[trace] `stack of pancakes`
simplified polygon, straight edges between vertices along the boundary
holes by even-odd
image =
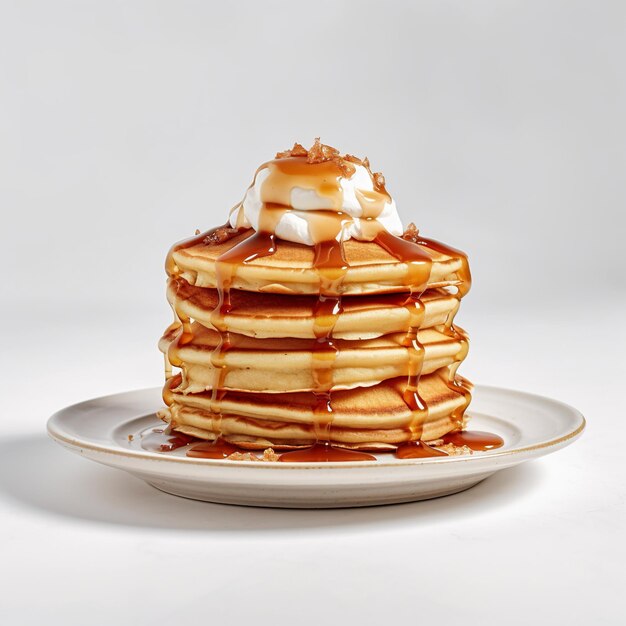
[[[305,447],[321,442],[337,447],[366,450],[393,450],[406,442],[431,441],[463,427],[471,385],[456,373],[468,347],[466,334],[452,323],[461,299],[469,288],[470,278],[465,254],[420,236],[414,228],[395,239],[404,252],[396,255],[390,242],[348,240],[341,243],[344,264],[338,292],[331,299],[326,292],[328,274],[321,274],[315,248],[272,237],[272,254],[248,254],[259,234],[252,230],[225,226],[172,247],[168,259],[168,299],[175,313],[175,321],[166,331],[159,344],[166,357],[165,410],[162,415],[173,429],[208,441],[221,438],[242,448],[287,450]],[[407,258],[406,247],[416,250],[413,258]],[[247,245],[247,253],[236,254]]]

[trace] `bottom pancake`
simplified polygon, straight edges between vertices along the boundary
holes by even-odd
[[[469,401],[470,382],[458,376],[454,384],[447,382],[448,370],[445,368],[420,379],[419,392],[428,410],[420,415],[412,414],[402,397],[406,378],[393,379],[372,387],[340,391],[332,394],[333,419],[329,432],[329,441],[335,445],[352,449],[375,450],[390,450],[402,443],[416,438],[415,433],[424,441],[436,440],[451,431],[465,426],[466,417],[463,412]],[[227,393],[220,399],[213,400],[210,393],[185,395],[171,392],[177,381],[171,381],[163,391],[168,408],[161,415],[175,430],[207,440],[213,440],[219,435],[230,442],[247,449],[262,449],[270,447],[280,450],[309,446],[316,442],[316,416],[310,394],[303,393],[281,394],[278,399],[274,394]],[[212,411],[221,410],[221,415]]]

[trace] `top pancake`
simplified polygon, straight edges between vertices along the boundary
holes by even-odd
[[[314,247],[276,239],[276,252],[238,265],[230,287],[246,291],[291,294],[318,294],[320,290],[320,276],[314,265]],[[409,264],[398,260],[375,242],[367,242],[351,239],[342,243],[344,255],[348,268],[342,282],[342,293],[347,294],[374,294],[407,291],[408,285],[407,280],[410,270]],[[216,259],[252,235],[254,231],[250,229],[223,242],[205,243],[201,240],[190,247],[175,247],[171,253],[168,270],[172,275],[181,276],[190,284],[199,287],[217,288]],[[432,260],[428,288],[459,286],[464,280],[463,275],[464,255],[452,249],[446,254],[425,246],[413,244]]]

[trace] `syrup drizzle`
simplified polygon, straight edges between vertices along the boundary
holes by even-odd
[[[183,364],[178,356],[179,349],[193,340],[193,335],[191,327],[191,319],[176,309],[174,302],[170,301],[175,321],[168,328],[165,334],[173,336],[165,353],[165,376],[167,380],[173,376],[172,366],[179,367]],[[167,255],[165,265],[166,273],[173,278],[179,277],[181,272],[174,259],[174,253],[203,243],[207,243],[219,235],[219,241],[224,242],[242,233],[244,229],[232,229],[228,223],[201,233],[197,231],[193,237],[178,242],[171,247]],[[179,281],[172,281],[176,292],[180,285]]]
[[[408,376],[403,394],[403,398],[411,412],[411,419],[408,427],[409,437],[407,444],[400,445],[396,453],[397,458],[422,458],[428,456],[439,456],[441,453],[426,445],[414,445],[422,440],[423,426],[428,414],[428,408],[418,391],[424,358],[424,348],[417,338],[417,334],[423,322],[425,309],[421,297],[428,285],[432,268],[432,257],[412,242],[392,235],[382,229],[373,240],[395,258],[407,265],[405,284],[410,291],[404,305],[409,315],[408,329],[403,342],[408,352]]]
[[[364,461],[376,461],[376,457],[368,453],[340,448],[332,445],[327,441],[321,441],[308,448],[287,452],[280,455],[279,461],[284,462],[341,462]]]
[[[223,459],[236,452],[241,452],[242,450],[238,447],[232,444],[220,437],[214,441],[210,442],[206,441],[199,442],[192,445],[186,453],[186,456],[193,458]]]
[[[187,445],[196,440],[194,437],[175,431],[169,428],[156,428],[147,433],[143,434],[141,438],[141,447],[146,450],[154,452],[170,452]]]
[[[153,452],[168,453],[187,446],[186,457],[197,458],[223,459],[237,452],[247,452],[241,448],[221,438],[211,442],[174,430],[170,427],[164,428],[155,428],[141,435],[141,445],[143,449]]]
[[[460,431],[464,429],[465,413],[471,401],[471,393],[463,381],[457,375],[458,368],[466,356],[469,348],[469,343],[466,335],[458,330],[454,325],[454,318],[459,307],[461,299],[469,290],[471,286],[471,277],[467,255],[462,252],[435,240],[423,238],[416,233],[416,240],[417,244],[441,254],[458,257],[461,261],[461,266],[457,273],[458,281],[455,296],[457,300],[457,306],[450,313],[442,329],[443,333],[452,340],[458,341],[461,346],[453,364],[448,366],[445,381],[450,390],[462,397],[463,402],[453,410],[451,417],[455,430]]]
[[[422,441],[417,440],[413,440],[400,445],[395,452],[395,456],[400,459],[419,458],[427,458],[441,456],[448,456],[446,452],[437,449],[429,445]]]
[[[343,171],[335,162],[309,163],[299,156],[271,161],[258,169],[254,179],[264,169],[270,170],[262,186],[259,230],[220,256],[215,262],[218,303],[211,315],[211,323],[219,334],[219,341],[211,356],[214,373],[210,403],[217,440],[194,445],[188,455],[209,458],[223,458],[239,449],[222,438],[222,417],[220,406],[224,397],[228,369],[225,357],[232,345],[226,319],[232,308],[230,292],[239,266],[276,253],[276,226],[285,213],[292,211],[290,194],[293,187],[313,190],[328,203],[328,210],[308,211],[310,235],[314,242],[314,264],[319,280],[319,296],[313,310],[313,328],[315,339],[313,354],[313,427],[316,443],[310,448],[284,453],[280,459],[286,461],[375,460],[372,455],[331,446],[333,370],[337,352],[333,334],[338,317],[342,312],[342,284],[348,269],[340,237],[345,223],[351,219],[340,212],[343,196],[340,180]],[[439,242],[421,237],[416,230],[408,231],[402,238],[389,234],[376,220],[389,199],[382,177],[375,176],[375,191],[359,191],[356,196],[362,209],[362,229],[367,239],[373,241],[406,266],[404,284],[406,291],[401,301],[408,313],[407,331],[403,343],[408,353],[408,374],[403,397],[412,414],[407,428],[407,443],[400,445],[396,453],[399,458],[420,458],[446,455],[421,441],[428,409],[418,390],[425,350],[416,337],[424,318],[424,307],[421,298],[429,283],[433,259],[431,252],[461,258],[461,266],[457,273],[458,282],[455,296],[459,302],[469,289],[471,280],[467,258],[464,254]],[[455,430],[445,442],[468,441],[474,446],[487,445],[492,447],[473,447],[469,443],[455,444],[482,450],[498,447],[497,437],[489,441],[485,434],[473,437],[462,431],[464,417],[471,395],[456,371],[468,348],[466,335],[455,328],[453,321],[457,306],[441,329],[444,334],[461,345],[455,364],[445,369],[445,380],[448,388],[463,397],[463,402],[452,414]],[[239,210],[236,229],[226,225],[198,235],[172,246],[166,262],[167,273],[174,278],[181,276],[172,255],[178,250],[208,242],[219,234],[220,242],[243,233],[241,207],[233,207]],[[173,309],[175,320],[168,330],[173,337],[166,354],[166,378],[172,378],[171,366],[181,366],[178,349],[193,340],[191,320]]]
[[[444,444],[452,444],[456,446],[466,446],[474,451],[485,451],[498,448],[504,446],[504,440],[497,435],[490,432],[465,430],[466,431],[455,431],[444,435],[443,440]]]
[[[310,233],[314,241],[314,264],[319,280],[319,295],[313,311],[313,330],[316,340],[312,353],[313,357],[312,371],[314,387],[313,430],[316,442],[312,447],[281,454],[281,461],[301,462],[322,461],[353,461],[376,460],[372,455],[339,448],[331,445],[331,431],[333,419],[332,390],[334,383],[334,366],[338,350],[333,339],[333,333],[338,317],[342,312],[342,284],[348,269],[340,239],[342,234],[344,217],[339,211],[315,211],[309,218]],[[332,179],[328,170],[321,184],[317,181],[319,195],[329,199],[332,206],[341,207],[342,193],[340,184],[341,170],[334,164],[323,164],[327,167],[332,166]],[[282,172],[292,166],[291,160],[279,161]]]
[[[224,459],[237,452],[246,452],[248,451],[221,438],[211,441],[206,441],[168,428],[155,428],[141,435],[141,447],[147,451],[166,453],[188,446],[186,457],[197,458]],[[286,453],[279,457],[280,461],[310,462],[376,460],[374,456],[367,453],[332,447],[328,442],[320,442],[311,447]],[[474,451],[486,451],[499,448],[504,444],[504,440],[496,434],[480,431],[455,431],[442,437],[444,445],[466,446]],[[438,456],[448,456],[445,452],[422,441],[413,441],[400,445],[395,455],[400,459],[417,458],[426,458]]]
[[[258,231],[219,257],[215,262],[217,289],[219,298],[217,306],[211,315],[211,322],[213,326],[219,333],[219,342],[211,356],[211,361],[214,373],[211,388],[212,395],[210,405],[211,411],[214,415],[214,422],[213,429],[218,435],[215,447],[216,454],[220,455],[222,430],[222,414],[220,406],[226,392],[225,383],[228,372],[226,361],[226,356],[232,345],[226,319],[232,308],[230,293],[232,283],[239,265],[251,262],[255,259],[275,253],[275,235],[269,230]]]

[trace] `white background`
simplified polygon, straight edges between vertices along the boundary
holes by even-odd
[[[618,624],[622,613],[625,550],[624,419],[624,223],[626,9],[622,2],[347,2],[59,2],[0,2],[0,261],[2,265],[2,424],[0,442],[0,617],[3,624],[149,624],[171,622],[298,624],[410,622],[509,624]],[[567,401],[587,414],[589,430],[575,446],[533,464],[504,472],[464,494],[436,501],[372,509],[336,511],[275,511],[204,504],[166,496],[121,473],[73,457],[46,439],[46,417],[61,406],[97,395],[160,384],[163,372],[155,341],[171,317],[164,298],[163,258],[171,242],[223,221],[230,206],[239,201],[257,165],[296,140],[307,144],[317,135],[344,151],[367,156],[384,172],[405,222],[415,221],[423,233],[467,250],[476,282],[458,318],[474,339],[464,373],[474,381],[533,391]]]

